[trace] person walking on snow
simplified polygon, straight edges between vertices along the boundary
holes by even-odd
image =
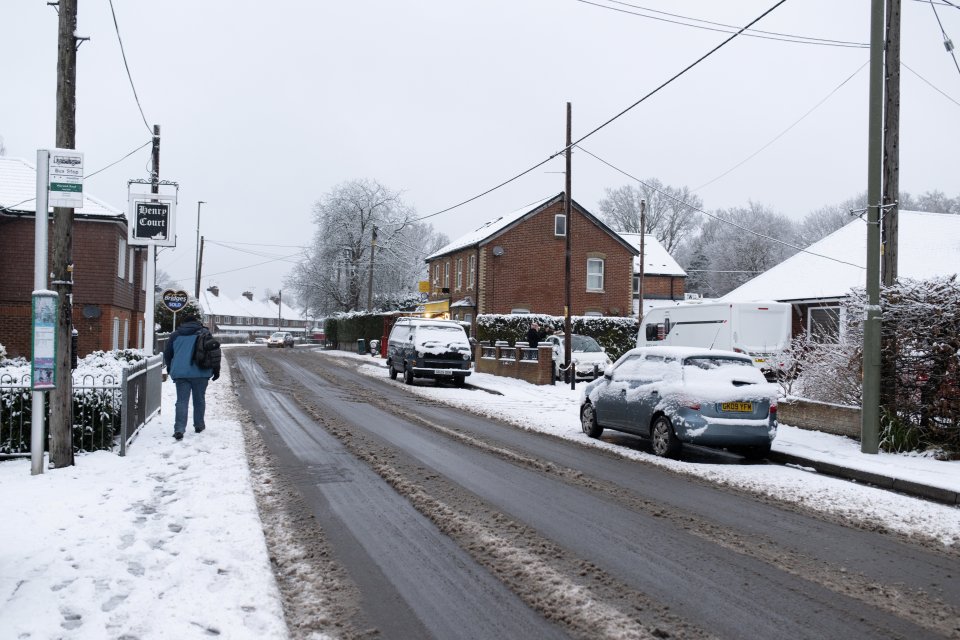
[[[180,325],[170,336],[164,350],[164,361],[167,369],[176,386],[176,398],[174,428],[174,439],[182,440],[186,427],[189,400],[192,394],[193,402],[193,423],[196,434],[205,430],[205,393],[209,380],[218,380],[220,372],[219,366],[213,369],[199,368],[194,362],[193,355],[198,333],[203,327],[193,309],[188,309],[180,313],[183,321]]]

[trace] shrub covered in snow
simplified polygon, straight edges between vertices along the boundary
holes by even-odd
[[[885,385],[889,384],[890,410],[882,413],[881,447],[891,451],[938,449],[950,455],[960,455],[960,286],[955,275],[923,281],[903,280],[881,292],[882,359]],[[855,289],[846,304],[846,322],[836,344],[817,344],[795,343],[793,350],[800,371],[796,391],[808,398],[822,401],[849,404],[860,404],[862,391],[861,378],[864,310],[868,297],[863,289]]]
[[[145,358],[144,352],[135,350],[122,350],[108,352],[96,351],[79,360],[77,369],[73,373],[73,443],[75,452],[112,449],[119,432],[122,400],[119,391],[113,388],[120,384],[123,369]],[[31,364],[23,358],[0,361],[0,453],[25,453],[30,451],[32,417]]]
[[[572,333],[594,337],[614,361],[624,353],[636,345],[638,326],[637,319],[630,317],[571,316]],[[513,343],[526,340],[526,334],[534,320],[540,325],[540,329],[548,334],[556,332],[563,332],[565,323],[564,317],[539,314],[482,314],[477,317],[477,339],[481,341],[507,341]]]

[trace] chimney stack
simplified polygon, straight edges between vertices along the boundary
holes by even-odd
[[[215,297],[219,297],[219,288],[216,284],[207,288],[207,291],[211,292]]]
[[[248,300],[253,301],[253,293],[250,291],[245,291],[241,294],[248,299]]]

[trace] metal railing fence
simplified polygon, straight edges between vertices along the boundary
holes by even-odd
[[[91,373],[73,378],[73,443],[75,451],[116,450],[121,455],[125,455],[127,446],[134,440],[143,426],[160,411],[163,355],[158,353],[122,370],[119,382],[113,375],[106,375],[98,380]],[[32,416],[32,392],[29,373],[17,378],[6,375],[0,376],[0,459],[7,457],[26,457],[30,455]],[[49,424],[49,401],[45,400],[44,410]]]

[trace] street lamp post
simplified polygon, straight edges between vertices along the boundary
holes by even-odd
[[[200,256],[199,252],[200,248],[200,233],[199,235],[200,221],[201,205],[205,203],[205,201],[198,201],[197,214],[196,237],[195,273],[195,297],[199,300],[200,280]]]

